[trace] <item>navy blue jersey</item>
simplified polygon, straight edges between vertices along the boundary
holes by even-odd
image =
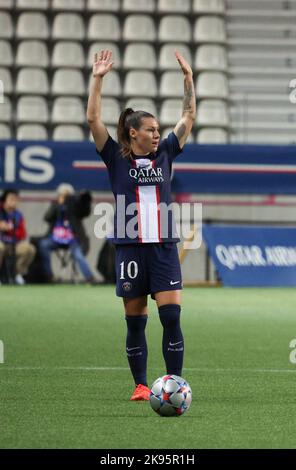
[[[116,211],[114,223],[114,233],[111,239],[115,244],[178,242],[179,240],[176,229],[173,213],[170,206],[171,202],[171,179],[172,163],[175,157],[182,152],[176,135],[172,131],[167,138],[161,141],[156,152],[143,157],[134,155],[132,159],[122,157],[121,146],[109,136],[101,152],[97,151],[102,158],[107,167],[112,190],[116,203]]]

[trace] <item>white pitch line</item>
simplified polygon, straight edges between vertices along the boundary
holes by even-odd
[[[125,371],[130,369],[127,367],[79,367],[81,366],[73,367],[62,366],[44,367],[38,366],[34,367],[28,366],[7,366],[3,365],[2,368],[0,365],[0,374],[2,370],[24,370],[57,371],[70,370],[93,371]],[[248,369],[224,368],[196,368],[184,367],[183,370],[186,371],[198,372],[221,373],[229,372],[234,373],[296,373],[296,367],[295,370],[291,369]],[[159,368],[150,368],[150,370],[159,370]]]

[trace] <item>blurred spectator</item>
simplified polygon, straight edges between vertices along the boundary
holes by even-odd
[[[86,281],[92,283],[97,283],[85,257],[89,247],[89,241],[82,223],[82,219],[90,215],[91,209],[91,196],[89,192],[83,192],[77,195],[74,194],[74,188],[69,184],[63,183],[58,186],[57,191],[57,199],[51,205],[43,218],[49,225],[49,230],[46,237],[39,241],[39,248],[44,270],[49,282],[53,282],[55,279],[53,275],[51,264],[51,252],[62,248],[69,249],[74,260],[78,265]]]
[[[27,273],[29,266],[33,260],[36,251],[35,247],[26,240],[27,236],[24,217],[21,212],[17,209],[19,201],[19,195],[17,190],[13,189],[6,189],[0,199],[0,268],[1,270],[5,256],[15,257],[13,269],[15,277],[15,282],[22,286],[25,282],[23,276]]]

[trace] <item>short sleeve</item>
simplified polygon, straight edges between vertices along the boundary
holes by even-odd
[[[166,139],[165,139],[161,142],[161,146],[164,146],[168,154],[169,160],[172,161],[183,151],[180,147],[178,139],[174,132],[171,132]]]
[[[108,169],[109,168],[113,165],[113,161],[114,162],[118,152],[120,151],[120,147],[118,143],[112,139],[113,138],[109,135],[107,140],[102,150],[100,152],[97,148],[96,151],[100,156],[104,162]]]

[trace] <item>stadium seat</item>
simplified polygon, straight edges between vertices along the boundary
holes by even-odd
[[[102,103],[101,107],[102,111],[102,119],[105,124],[113,124],[117,125],[120,113],[120,109],[119,102],[114,98],[107,98],[103,97],[102,99]]]
[[[108,74],[104,79],[102,90],[102,95],[105,96],[120,96],[122,92],[122,90],[119,75],[117,71],[111,70]],[[89,77],[88,89],[90,89],[90,85],[92,78],[92,72]]]
[[[227,24],[227,37],[230,38],[246,39],[249,38],[273,39],[284,38],[295,38],[296,32],[295,25],[287,23],[287,24],[282,23],[278,24],[270,23],[272,24],[267,24],[259,22],[254,24],[246,24],[243,22],[241,23]]]
[[[231,92],[235,93],[240,92],[247,94],[251,93],[255,93],[259,94],[263,93],[270,94],[280,94],[284,93],[287,89],[290,81],[284,81],[280,78],[268,78],[258,79],[245,77],[243,78],[229,78],[229,85]],[[288,100],[288,94],[287,97]]]
[[[271,51],[266,51],[262,55],[262,51],[254,50],[247,52],[240,49],[237,51],[232,48],[228,52],[228,62],[230,67],[235,66],[243,66],[250,67],[248,66],[256,67],[254,66],[267,67],[279,67],[296,68],[296,58],[293,51],[279,52],[273,50]]]
[[[22,13],[18,18],[16,29],[16,37],[19,39],[49,39],[49,27],[47,19],[45,14],[37,12],[31,13]]]
[[[79,41],[84,39],[85,35],[85,31],[84,26],[83,19],[81,15],[76,13],[58,13],[55,17],[53,22],[52,31],[52,38],[56,40],[75,40]]]
[[[162,18],[159,25],[159,34],[158,39],[162,42],[174,42],[178,41],[183,42],[191,42],[191,27],[189,21],[186,17],[182,16],[172,15],[167,15]]]
[[[183,13],[181,14],[189,13],[191,8],[191,0],[158,0],[157,4],[157,8],[158,12],[163,13]]]
[[[0,140],[11,139],[12,135],[11,134],[11,130],[9,126],[5,124],[0,124]]]
[[[107,129],[107,130],[109,134],[113,139],[113,140],[118,141],[117,132],[117,127],[115,126],[111,126],[109,125]]]
[[[117,127],[115,126],[108,125],[107,128],[108,133],[112,138],[113,140],[118,141],[117,134]],[[89,139],[91,142],[95,142],[94,141],[91,131],[89,134]]]
[[[123,11],[128,12],[135,12],[133,11],[142,12],[146,12],[153,13],[155,9],[155,0],[123,0],[123,4],[122,7]]]
[[[170,126],[172,127],[168,127],[164,129],[163,130],[161,135],[161,139],[165,139],[169,134],[169,133],[173,132],[175,125]],[[186,143],[194,143],[194,136],[192,132],[191,132],[187,138]],[[176,123],[177,125],[177,122]]]
[[[20,11],[23,10],[47,10],[49,6],[49,1],[47,0],[16,0],[16,9]]]
[[[152,70],[156,68],[157,64],[155,50],[153,46],[149,44],[141,44],[137,43],[135,44],[131,44],[127,45],[124,52],[123,61],[123,68],[128,69],[148,69]]]
[[[296,68],[291,68],[276,66],[272,67],[264,66],[257,67],[248,66],[240,67],[233,66],[231,69],[231,76],[241,79],[242,78],[262,79],[271,78],[279,78],[284,81],[288,83],[290,82],[291,78],[296,76]]]
[[[87,10],[90,11],[99,11],[97,12],[104,11],[115,11],[113,12],[119,11],[120,7],[120,0],[111,0],[113,1],[107,0],[85,0],[87,1],[86,6]]]
[[[197,14],[211,14],[224,15],[225,13],[225,8],[224,1],[222,0],[193,0],[193,12]]]
[[[196,49],[194,65],[194,69],[198,71],[206,70],[217,71],[227,71],[228,66],[227,63],[227,54],[225,48],[221,46],[217,45],[201,45]]]
[[[12,66],[13,62],[13,57],[11,44],[8,41],[0,40],[0,66],[8,67]]]
[[[155,77],[153,73],[149,71],[131,71],[126,74],[124,85],[124,96],[133,96],[154,97],[157,95],[157,86]]]
[[[227,133],[224,129],[216,128],[202,128],[198,133],[197,138],[197,142],[201,144],[224,144],[228,143],[228,137]]]
[[[229,118],[228,113],[227,106],[224,101],[218,100],[202,100],[199,105],[199,109],[197,115],[197,122],[198,126],[210,127],[222,127],[224,128],[229,126]]]
[[[160,115],[160,122],[161,126],[175,126],[180,119],[182,115],[182,110],[183,108],[181,99],[166,99],[168,100],[164,100],[161,106]]]
[[[91,44],[88,51],[87,65],[88,69],[92,67],[93,60],[94,58],[94,54],[100,52],[100,50],[108,49],[112,51],[112,59],[114,63],[112,69],[116,69],[121,67],[121,57],[120,52],[118,47],[115,43],[107,42],[96,42]]]
[[[83,48],[81,44],[77,42],[67,41],[56,42],[52,53],[51,66],[54,67],[68,67],[83,68],[85,65],[85,60]]]
[[[241,143],[262,144],[285,145],[292,144],[296,145],[296,139],[295,132],[291,131],[271,132],[269,133],[264,130],[248,130],[250,129],[234,130],[232,128],[231,139],[231,143]]]
[[[197,43],[226,43],[226,36],[225,23],[223,19],[218,17],[206,16],[202,16],[196,20],[194,28],[194,41]]]
[[[60,126],[56,126],[53,132],[53,136],[52,137],[54,141],[83,141],[84,139],[84,134],[83,130],[80,126],[76,125],[58,125]]]
[[[225,75],[223,73],[215,72],[201,72],[198,77],[196,84],[196,93],[198,98],[211,98],[228,99],[228,82]]]
[[[13,4],[14,0],[0,0],[0,10],[5,10],[3,9],[11,10],[13,8]]]
[[[174,72],[170,71],[168,72],[164,72],[161,77],[160,84],[159,93],[160,97],[184,97],[184,84],[183,75],[180,71]]]
[[[239,103],[231,104],[230,111],[231,120],[236,126],[241,127],[242,123],[246,127],[250,128],[254,127],[252,123],[259,123],[255,126],[260,128],[262,124],[269,125],[275,123],[280,123],[283,125],[293,123],[295,119],[294,111],[291,103],[287,103],[285,106],[279,105],[275,107],[271,105],[267,105],[263,106],[259,104],[246,102],[246,103],[241,102]]]
[[[26,122],[47,123],[49,119],[48,106],[48,102],[44,97],[38,96],[23,96],[18,99],[17,103],[17,107],[16,116],[18,122]]]
[[[52,124],[63,124],[67,123],[80,124],[85,124],[86,119],[85,114],[85,108],[80,98],[74,97],[59,97],[54,100],[52,111],[51,120]]]
[[[156,29],[154,21],[152,17],[145,15],[129,15],[125,20],[123,28],[123,39],[126,41],[135,41],[152,42],[156,40]]]
[[[165,44],[161,46],[159,57],[159,62],[158,67],[162,70],[180,70],[180,66],[174,54],[175,50],[178,50],[191,65],[192,61],[190,49],[188,45],[177,43],[173,44]]]
[[[18,126],[16,136],[17,140],[46,140],[48,139],[48,135],[46,127],[42,125],[38,124],[26,124]]]
[[[65,10],[78,11],[83,11],[84,9],[84,0],[52,0],[51,3],[51,8],[54,10],[67,11]]]
[[[37,68],[22,68],[18,73],[16,83],[16,94],[38,94],[43,95],[48,94],[49,90],[49,86],[47,74],[44,70]]]
[[[2,86],[4,90],[4,95],[9,94],[11,94],[13,90],[13,84],[12,80],[11,73],[10,69],[1,67],[0,70],[0,79],[2,83]]]
[[[11,17],[9,13],[0,11],[0,38],[7,39],[11,39],[13,36],[13,26]]]
[[[53,95],[74,95],[81,96],[85,94],[86,92],[83,75],[82,72],[76,69],[59,69],[54,72],[52,83],[52,87],[51,91]]]
[[[87,35],[88,40],[99,41],[97,40],[108,41],[118,41],[120,38],[121,32],[119,23],[118,19],[116,15],[110,14],[95,14],[91,16],[89,21]]]
[[[5,102],[1,102],[0,107],[1,105],[0,121],[3,122],[9,122],[10,124],[12,117],[12,108],[10,98],[6,95],[5,94],[4,101]]]
[[[157,117],[157,111],[155,103],[152,99],[146,98],[131,98],[126,102],[125,107],[126,108],[131,108],[135,110],[142,110],[147,112]]]
[[[49,60],[47,46],[45,42],[33,40],[23,41],[19,43],[16,54],[16,65],[19,67],[39,67],[46,68],[49,64]]]

